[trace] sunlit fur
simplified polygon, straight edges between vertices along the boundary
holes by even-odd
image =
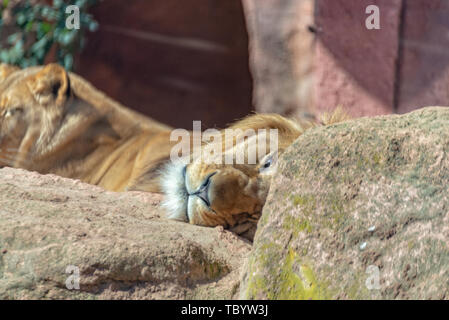
[[[114,191],[123,191],[135,184],[135,181],[145,173],[147,177],[154,175],[153,182],[147,184],[147,191],[160,191],[159,182],[156,173],[169,156],[171,147],[169,140],[171,128],[143,116],[124,107],[106,96],[76,74],[67,73],[60,65],[52,64],[43,67],[32,67],[23,70],[0,64],[0,167],[5,166],[18,167],[42,173],[53,173],[61,176],[78,179]]]
[[[1,63],[0,64],[0,82],[1,82],[6,79],[9,75],[18,70],[20,69],[17,67]]]
[[[168,217],[204,226],[222,225],[251,239],[265,202],[277,164],[276,159],[307,129],[318,124],[302,124],[275,114],[253,114],[233,124],[227,129],[242,130],[244,135],[247,129],[252,129],[256,133],[241,141],[236,137],[231,137],[231,143],[221,130],[223,139],[218,142],[209,142],[202,147],[220,143],[222,155],[211,155],[204,151],[201,155],[194,155],[184,171],[185,161],[169,162],[169,154],[175,142],[170,142],[171,128],[132,111],[112,100],[77,75],[65,72],[63,68],[54,64],[43,67],[31,67],[23,70],[0,64],[0,166],[11,166],[78,179],[113,191],[136,190],[165,193],[164,207]],[[214,158],[236,153],[263,142],[266,146],[266,152],[258,157],[254,164],[214,164],[209,161]],[[260,129],[278,129],[278,150],[270,150],[270,138],[257,133]],[[192,194],[209,176],[210,180],[208,191],[209,204]],[[347,119],[345,113],[338,111],[322,119],[321,126]],[[271,164],[268,168],[263,167],[269,159]]]
[[[215,164],[210,162],[213,155],[203,153],[188,164],[184,172],[185,162],[180,161],[169,164],[162,173],[162,188],[165,194],[164,206],[169,218],[180,220],[203,226],[215,226],[222,225],[248,238],[252,238],[269,190],[272,178],[277,168],[276,158],[306,130],[319,124],[300,125],[296,122],[276,114],[255,114],[247,117],[231,125],[228,129],[241,129],[243,133],[248,129],[253,129],[256,134],[237,143],[238,139],[233,138],[232,148],[225,149],[224,129],[222,133],[221,147],[224,152],[220,157],[225,157],[228,152],[234,154],[239,150],[244,149],[253,144],[258,144],[260,139],[266,143],[266,155],[259,158],[256,164]],[[258,129],[278,129],[278,150],[270,150],[269,138],[256,133]],[[208,191],[209,205],[199,197],[191,194],[200,187],[207,177],[212,174]],[[339,122],[348,118],[340,109],[324,119],[321,125]],[[275,160],[268,169],[263,168],[266,160],[271,158]]]

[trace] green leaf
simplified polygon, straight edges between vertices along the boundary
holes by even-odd
[[[64,4],[62,0],[54,0],[53,3],[53,7],[56,8],[61,8],[63,4]]]
[[[16,21],[18,25],[24,25],[22,24],[26,23],[26,15],[23,13],[19,13],[17,16]]]
[[[4,63],[8,63],[6,64],[10,63],[9,54],[10,53],[6,50],[2,50],[1,52],[0,50],[0,60]]]
[[[94,32],[98,30],[99,26],[99,24],[95,21],[93,21],[89,23],[89,31]]]
[[[33,24],[33,21],[29,21],[26,25],[25,27],[25,31],[28,32],[30,32],[32,30],[34,22]]]
[[[44,22],[40,24],[40,26],[41,28],[44,33],[48,33],[52,28],[52,25],[50,23]]]
[[[65,69],[70,70],[72,69],[73,65],[73,55],[71,54],[67,54],[66,56],[65,54],[64,61],[64,65]]]
[[[48,4],[49,1],[40,1],[32,6],[30,0],[21,1],[15,8],[13,12],[13,18],[15,19],[16,27],[13,32],[2,30],[2,22],[1,17],[2,9],[11,2],[8,0],[0,0],[0,31],[3,31],[1,38],[7,40],[2,42],[5,48],[0,45],[0,61],[21,66],[26,67],[43,63],[54,43],[58,43],[56,54],[58,61],[69,70],[73,68],[75,54],[84,48],[86,30],[92,32],[98,30],[98,24],[92,16],[87,13],[89,7],[99,1],[97,0],[53,0],[51,5]],[[80,9],[80,14],[81,30],[66,30],[65,25],[67,16],[65,10],[68,4],[77,5]],[[35,39],[34,43],[29,43],[31,39]]]
[[[19,37],[20,37],[21,33],[17,32],[19,33],[15,33],[9,36],[8,35],[7,42],[7,43],[12,45],[13,44],[17,41],[18,41]]]

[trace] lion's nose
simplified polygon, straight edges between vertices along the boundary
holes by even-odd
[[[217,173],[218,172],[213,172],[215,173],[210,174],[205,178],[203,182],[198,189],[198,190],[191,194],[189,195],[193,195],[197,196],[204,201],[207,206],[210,207],[210,202],[208,193],[211,182],[211,177]]]

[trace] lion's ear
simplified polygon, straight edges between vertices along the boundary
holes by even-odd
[[[0,82],[2,81],[12,73],[20,69],[18,67],[6,64],[0,63]]]
[[[69,76],[65,69],[59,65],[55,64],[49,64],[36,74],[30,77],[29,86],[30,89],[35,98],[40,104],[45,106],[53,104],[60,106],[64,104],[70,95],[70,85]]]

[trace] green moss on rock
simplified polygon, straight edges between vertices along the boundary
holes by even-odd
[[[447,244],[436,244],[435,239],[447,239],[447,228],[449,200],[449,122],[449,108],[434,107],[420,110],[404,115],[396,115],[357,119],[327,127],[319,127],[309,130],[287,149],[279,161],[279,171],[274,180],[267,201],[241,288],[241,298],[296,299],[324,299],[331,298],[354,299],[383,299],[406,298],[423,299],[449,297],[447,261],[449,257]],[[382,281],[379,289],[367,289],[368,266],[379,266]],[[408,276],[410,270],[420,270],[412,276]]]

